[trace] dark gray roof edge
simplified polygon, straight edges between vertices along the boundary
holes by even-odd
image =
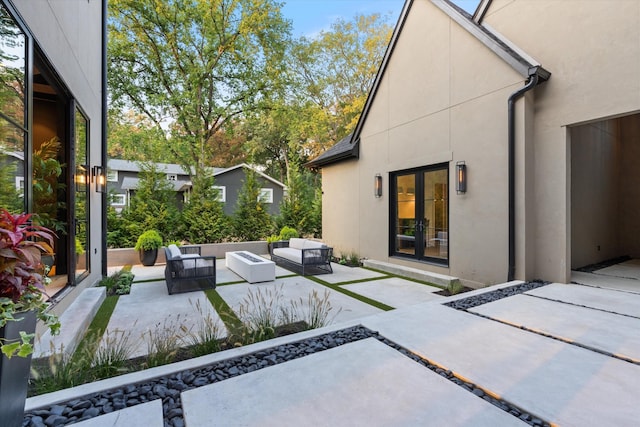
[[[485,27],[474,21],[473,17],[463,10],[448,0],[431,0],[431,2],[448,15],[452,19],[502,59],[515,70],[524,77],[529,77],[532,69],[544,70],[540,65],[532,63],[527,59],[522,56],[505,41]],[[550,73],[546,72],[547,77],[540,76],[543,80],[547,80]]]
[[[321,155],[303,165],[306,167],[311,168],[320,168],[327,165],[350,159],[355,159],[359,158],[359,146],[360,140],[351,141],[352,134],[350,134]],[[346,144],[342,142],[346,140]]]

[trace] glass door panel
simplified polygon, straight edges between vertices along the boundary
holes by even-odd
[[[75,243],[73,249],[75,264],[75,283],[79,282],[82,277],[89,271],[88,231],[89,215],[88,203],[90,182],[89,176],[88,153],[88,128],[87,120],[80,111],[76,108],[75,113],[75,173],[74,180],[75,194],[74,203],[75,211],[74,225]]]
[[[448,175],[447,170],[437,170],[424,172],[423,176],[424,188],[423,187],[424,206],[425,242],[424,257],[444,259],[445,261],[448,257]]]
[[[396,184],[396,213],[397,211],[395,226],[395,251],[412,255],[416,255],[416,196],[415,192],[416,184],[415,174],[397,175]]]

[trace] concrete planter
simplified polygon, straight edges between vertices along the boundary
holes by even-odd
[[[10,359],[2,355],[0,362],[0,422],[2,426],[11,427],[18,427],[22,425],[24,414],[24,407],[28,389],[28,382],[30,374],[31,359],[31,355],[24,357],[15,356]],[[10,321],[4,327],[0,328],[0,339],[9,341],[20,340],[20,331],[24,331],[28,333],[34,333],[36,328],[36,311],[31,311],[14,316],[20,321]]]

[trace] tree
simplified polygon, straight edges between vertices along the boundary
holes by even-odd
[[[287,192],[280,206],[280,214],[277,219],[277,223],[278,229],[287,226],[297,229],[301,234],[310,234],[315,233],[312,224],[312,210],[314,194],[314,178],[313,173],[302,169],[299,165],[295,164],[290,169],[290,174],[287,183]]]
[[[392,34],[392,28],[388,23],[389,16],[374,15],[356,15],[352,21],[338,19],[331,27],[331,31],[323,31],[316,39],[310,40],[303,37],[293,46],[290,69],[294,71],[297,84],[300,88],[297,103],[302,106],[301,113],[296,116],[298,126],[297,135],[309,157],[315,157],[354,130],[361,113]]]
[[[148,230],[153,229],[159,231],[165,241],[178,240],[177,230],[179,222],[179,212],[177,206],[176,194],[170,181],[166,179],[166,174],[159,172],[153,163],[143,163],[138,186],[131,200],[129,208],[125,209],[122,214],[122,225],[124,229],[120,236],[123,243],[130,248],[134,245],[139,235]]]
[[[180,164],[188,170],[194,169],[192,179],[194,193],[202,192],[211,175],[206,166],[217,154],[213,139],[233,119],[248,111],[260,108],[262,102],[280,83],[276,77],[284,68],[284,51],[290,32],[290,24],[281,16],[279,4],[272,0],[110,0],[109,81],[113,102],[119,107],[131,108],[147,117],[158,127],[170,125],[170,132],[166,136],[171,150]]]
[[[129,111],[122,113],[115,109],[110,109],[108,117],[108,157],[137,161],[150,161],[164,163],[175,163],[178,162],[166,143],[164,131],[152,123],[146,116]]]
[[[273,222],[264,202],[260,198],[260,184],[254,171],[250,169],[245,169],[245,179],[241,190],[239,194],[237,205],[233,218],[233,222],[235,233],[235,237],[245,241],[252,241],[262,239],[273,233]]]

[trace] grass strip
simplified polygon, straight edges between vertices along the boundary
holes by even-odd
[[[94,345],[98,342],[87,338],[94,336],[100,336],[104,335],[113,312],[119,299],[119,295],[107,296],[98,310],[81,341],[80,341],[76,350],[73,356],[74,361],[83,354],[86,347],[90,345]],[[97,349],[86,349],[92,352]]]
[[[365,303],[380,309],[384,311],[389,311],[395,309],[395,308],[378,301],[374,300],[342,288],[336,284],[331,284],[320,279],[314,276],[305,276],[305,278],[309,279],[319,284],[358,300]]]
[[[243,329],[243,323],[236,315],[215,289],[206,289],[204,292],[225,325],[230,334],[232,334]]]

